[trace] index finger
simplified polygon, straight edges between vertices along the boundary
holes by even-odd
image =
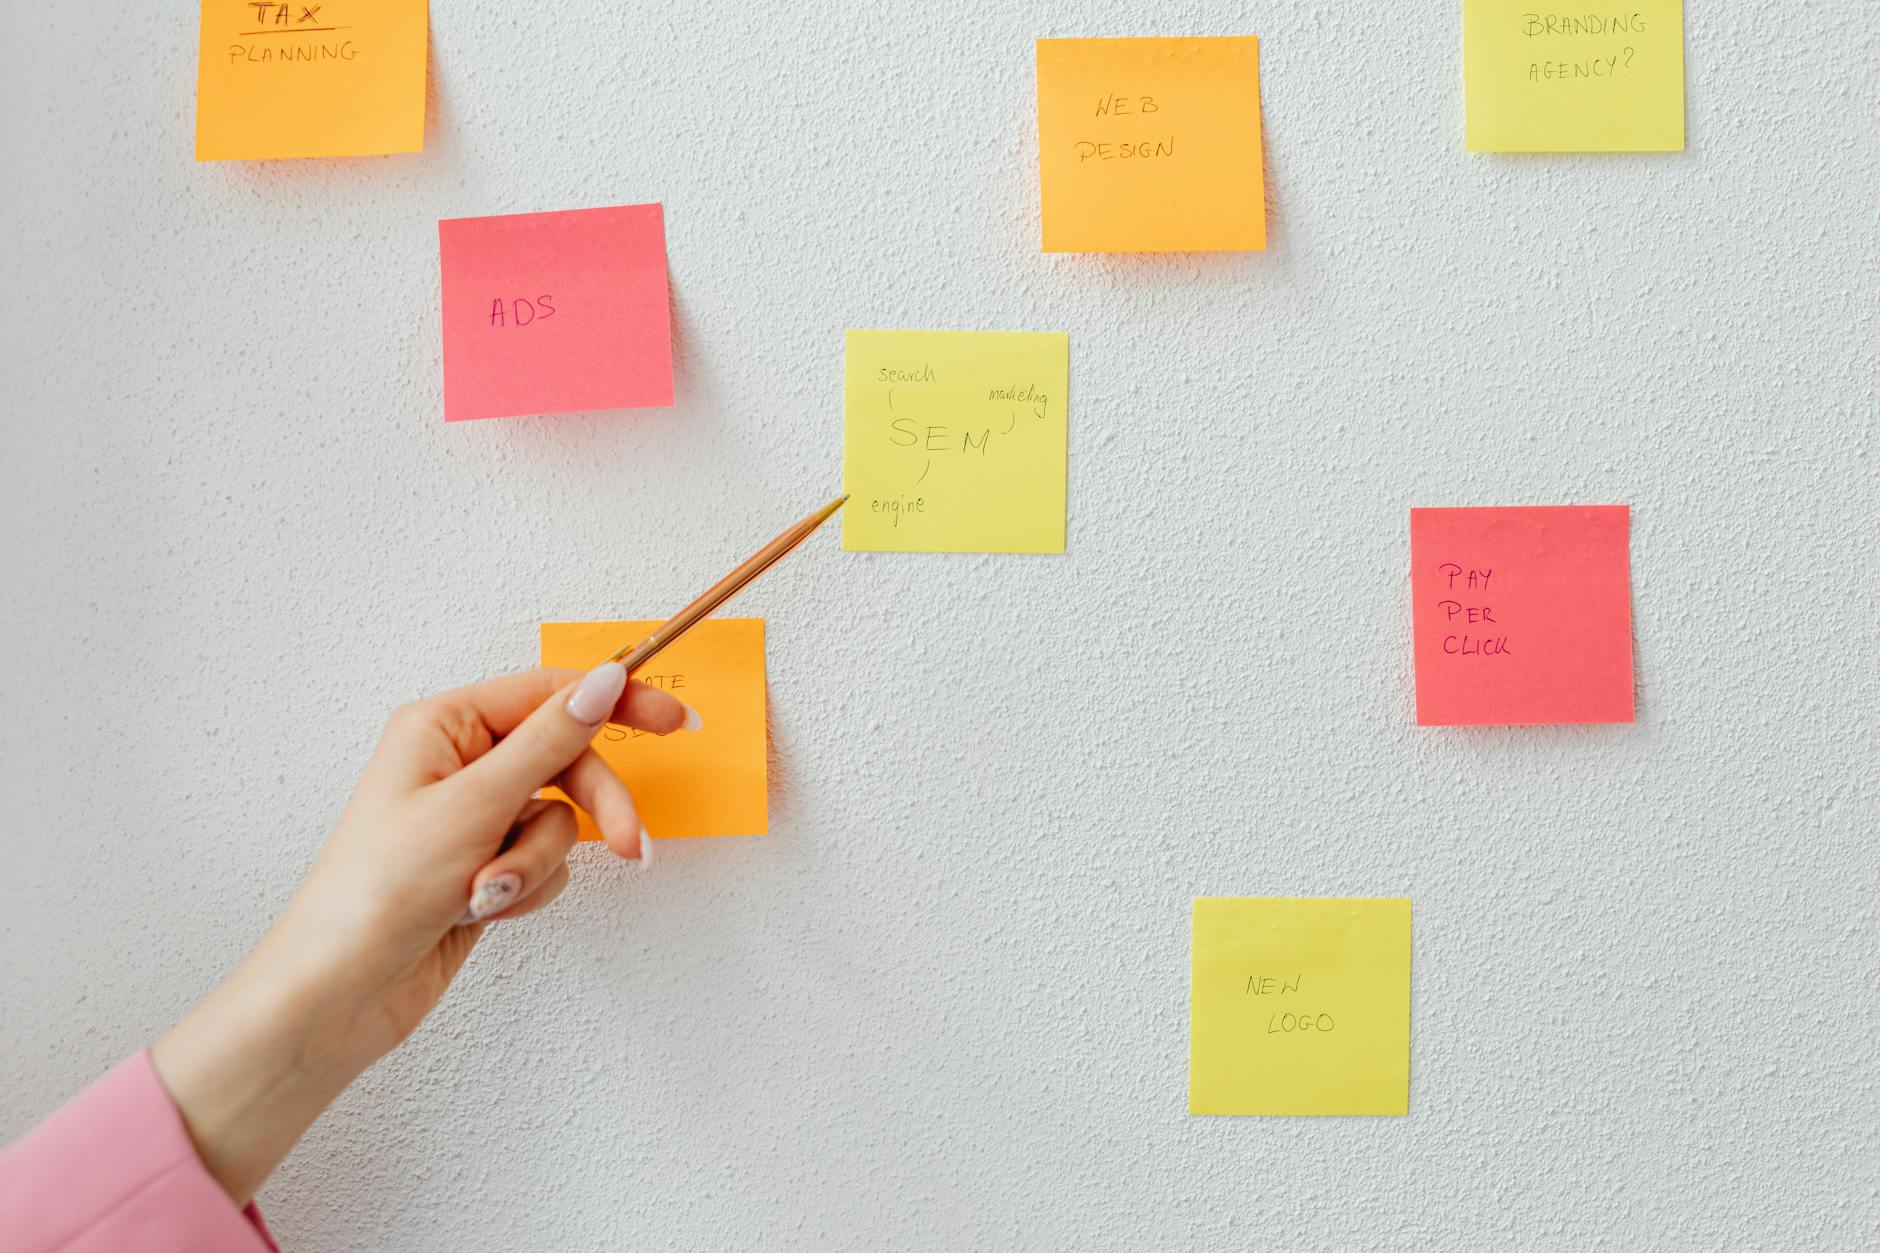
[[[441,694],[440,700],[458,702],[472,710],[496,739],[510,733],[554,693],[582,678],[584,671],[565,668],[540,668],[508,674]],[[685,720],[686,706],[669,693],[631,679],[606,721],[663,735],[678,730]]]
[[[579,670],[542,669],[516,672],[437,694],[405,707],[389,724],[373,762],[389,762],[387,744],[400,745],[396,766],[377,766],[415,775],[409,782],[419,785],[445,779],[485,755],[559,692],[572,688],[582,676]],[[604,720],[665,736],[685,725],[689,710],[670,693],[630,681]],[[394,734],[401,714],[407,734]]]

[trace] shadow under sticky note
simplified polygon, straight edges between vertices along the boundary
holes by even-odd
[[[1417,723],[1424,725],[1623,723],[1635,720],[1629,567],[1629,506],[1413,508],[1410,526]]]
[[[445,416],[447,421],[670,405],[674,400],[670,303],[662,205],[640,205],[443,220],[439,222]]]
[[[1060,553],[1065,547],[1068,365],[1068,336],[1062,333],[851,330],[846,339],[844,406],[844,483],[850,499],[843,511],[843,545],[847,550]]]
[[[1198,38],[1039,39],[1035,45],[1043,248],[1044,252],[1241,251],[1263,249],[1266,245],[1258,39],[1248,36]]]
[[[196,147],[196,160],[251,160],[388,154],[422,151],[427,70],[428,0],[324,0],[320,3],[258,3],[253,0],[201,0]]]
[[[1634,0],[1622,6],[1537,12],[1529,0],[1463,0],[1463,22],[1467,148],[1472,151],[1530,152],[1673,151],[1685,148],[1683,0]]]
[[[701,622],[660,653],[635,679],[670,692],[700,713],[702,729],[660,736],[609,723],[595,738],[593,747],[627,784],[650,835],[660,838],[768,833],[766,687],[763,619],[719,618]],[[586,671],[626,644],[639,641],[662,623],[656,620],[542,623],[540,627],[541,665]],[[599,839],[599,833],[586,813],[579,813],[580,839]],[[558,789],[546,789],[544,795],[562,796]]]
[[[1193,902],[1189,1113],[1225,1115],[1404,1115],[1408,1104],[1410,1007],[1411,901],[1392,898],[1196,898]]]

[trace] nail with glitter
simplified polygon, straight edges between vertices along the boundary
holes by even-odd
[[[500,912],[515,901],[521,890],[522,882],[520,875],[509,871],[484,882],[471,897],[466,912],[458,921],[459,926],[479,921]]]

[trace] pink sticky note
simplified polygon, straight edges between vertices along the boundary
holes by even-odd
[[[661,204],[440,220],[445,417],[446,421],[673,404],[670,302]]]
[[[1410,527],[1417,721],[1421,725],[1600,723],[1634,721],[1634,699],[1629,566],[1629,506],[1413,508]]]

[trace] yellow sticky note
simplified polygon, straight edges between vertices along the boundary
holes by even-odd
[[[610,723],[596,737],[592,746],[628,785],[649,834],[657,838],[767,834],[767,733],[763,619],[719,618],[700,622],[632,677],[668,691],[700,713],[701,730],[661,736]],[[543,623],[540,627],[541,664],[586,671],[624,645],[640,640],[660,624],[659,620]],[[579,813],[580,839],[601,838],[589,816]],[[545,795],[562,796],[558,789],[545,789]]]
[[[1193,907],[1189,1113],[1243,1115],[1404,1115],[1408,1107],[1411,902],[1406,899],[1332,898],[1195,898]]]
[[[1062,552],[1065,544],[1067,429],[1068,336],[1062,333],[851,330],[845,343],[844,476],[850,499],[842,512],[844,548],[850,550],[889,551]]]
[[[1044,252],[1231,251],[1264,249],[1266,241],[1257,38],[1256,37],[1039,39],[1036,46],[1040,170]]]
[[[196,160],[299,158],[415,152],[423,147],[428,19],[427,0],[201,0]]]
[[[1463,0],[1467,148],[1472,151],[1533,152],[1605,151],[1676,151],[1685,147],[1683,23],[1682,0],[1632,0],[1604,8],[1540,10],[1531,0]]]

